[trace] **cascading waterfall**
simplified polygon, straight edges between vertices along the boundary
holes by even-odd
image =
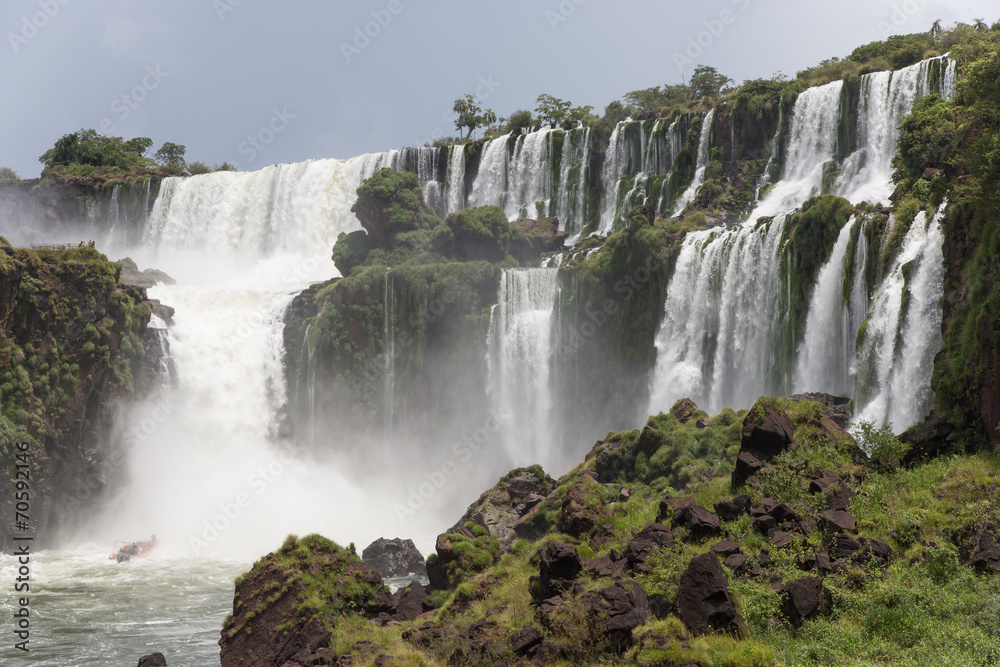
[[[591,136],[589,127],[565,133],[560,160],[560,173],[557,204],[552,214],[558,217],[560,229],[569,232],[567,244],[572,245],[580,239],[587,216],[587,189],[590,171],[590,146]]]
[[[858,222],[854,217],[841,229],[828,261],[820,269],[810,303],[804,339],[799,351],[796,373],[793,387],[796,392],[820,392],[839,394],[850,392],[854,386],[852,372],[856,332],[860,323],[854,319],[865,311],[864,265],[854,266],[855,261],[864,261],[864,256],[852,258],[849,253],[852,236]],[[850,284],[853,288],[849,294],[844,293],[844,284]],[[854,281],[845,281],[845,276],[854,277]],[[865,238],[862,231],[856,235],[860,239]]]
[[[729,232],[714,230],[689,233],[685,238],[668,288],[664,319],[656,340],[657,363],[651,389],[651,414],[669,409],[677,399],[688,397],[710,413],[728,406],[747,406],[762,393],[784,393],[789,382],[779,352],[787,343],[787,306],[779,262],[786,219],[782,216],[756,229],[748,227]]]
[[[673,216],[679,215],[690,205],[704,181],[704,176],[708,161],[709,146],[714,122],[715,108],[707,112],[703,119],[699,139],[697,160],[695,173],[692,182],[674,205]]]
[[[661,119],[654,122],[649,130],[649,121],[619,121],[612,134],[602,170],[602,197],[598,233],[605,235],[610,234],[634,206],[648,203],[653,197],[659,212],[666,213],[673,199],[673,168],[686,140],[689,115],[680,115],[668,125]]]
[[[689,234],[682,247],[667,294],[665,315],[657,341],[657,367],[651,383],[651,412],[668,409],[674,400],[688,395],[707,410],[747,407],[760,395],[802,391],[855,392],[859,416],[880,423],[892,422],[897,431],[919,420],[929,407],[932,359],[940,345],[940,249],[940,212],[928,227],[922,214],[913,224],[894,267],[877,292],[869,312],[866,280],[867,238],[858,221],[844,227],[814,286],[802,340],[786,327],[753,325],[759,321],[776,322],[787,315],[788,303],[779,280],[781,256],[776,240],[771,253],[760,253],[760,244],[736,243],[749,230]],[[891,192],[891,162],[900,124],[918,97],[934,91],[947,98],[954,93],[955,62],[944,55],[892,73],[882,72],[862,76],[858,114],[858,148],[838,165],[844,83],[839,81],[806,90],[795,101],[782,178],[771,187],[747,220],[786,215],[810,197],[827,190],[855,201],[884,201]],[[747,262],[757,262],[757,272],[737,270]],[[855,333],[861,329],[859,348],[855,358]],[[787,351],[798,345],[797,360]],[[725,292],[736,289],[726,304]],[[909,274],[913,285],[903,290]],[[853,242],[853,258],[847,254]]]
[[[461,145],[449,146],[449,156],[447,176],[447,183],[445,191],[446,203],[446,214],[454,213],[465,208],[465,173],[466,169],[465,158],[465,147]]]
[[[858,378],[856,395],[857,419],[892,425],[895,432],[900,432],[920,421],[929,409],[932,395],[930,384],[934,356],[941,347],[941,300],[943,293],[943,233],[940,224],[944,214],[945,202],[928,223],[924,212],[918,213],[905,237],[891,269],[876,291],[867,320],[858,336]]]
[[[503,440],[513,464],[520,466],[538,463],[547,469],[554,454],[551,447],[554,435],[551,428],[553,403],[551,374],[555,340],[555,305],[559,290],[557,268],[538,268],[534,269],[504,269],[500,279],[497,305],[491,310],[487,359],[492,401],[502,420],[511,426],[503,431]]]
[[[500,206],[511,222],[523,217],[534,218],[553,216],[558,218],[560,230],[568,231],[575,238],[580,238],[587,216],[587,181],[589,177],[590,143],[590,129],[581,127],[571,130],[554,130],[546,128],[514,137],[508,135],[489,141],[484,145],[477,175],[468,198],[469,206]]]
[[[954,61],[942,55],[942,58],[926,60],[897,71],[871,73],[861,77],[861,95],[857,130],[859,148],[845,160],[833,189],[835,193],[855,202],[866,201],[888,203],[893,189],[892,176],[892,159],[895,153],[901,123],[917,99],[930,93],[937,92],[947,99],[954,94]],[[934,77],[935,68],[939,69],[946,62],[944,77]]]
[[[800,93],[793,108],[792,122],[786,157],[783,177],[770,190],[750,216],[749,220],[790,211],[801,205],[806,199],[821,192],[825,165],[831,164],[836,157],[840,114],[840,104],[843,81],[835,81],[825,85],[811,88]]]

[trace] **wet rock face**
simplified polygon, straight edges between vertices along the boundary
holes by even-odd
[[[385,578],[397,578],[412,575],[422,576],[427,574],[423,556],[416,548],[412,540],[397,538],[392,539],[378,538],[362,551],[362,561]]]
[[[728,590],[728,581],[716,554],[709,552],[692,559],[681,577],[678,591],[677,604],[681,620],[694,634],[703,634],[715,632],[738,632],[745,626],[745,622],[736,610],[733,600]]]

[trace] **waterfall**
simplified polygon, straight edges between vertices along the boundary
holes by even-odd
[[[780,145],[780,140],[783,127],[783,106],[779,103],[779,112],[776,130],[774,135],[770,143],[770,153],[763,172],[758,182],[755,194],[755,200],[760,199],[760,191],[772,182],[771,170],[774,163],[779,157]]]
[[[395,343],[396,331],[395,320],[396,306],[391,267],[387,267],[385,271],[383,293],[383,350],[385,359],[384,378],[384,393],[383,400],[385,423],[385,431],[387,436],[391,435],[394,427],[395,389]]]
[[[545,467],[553,461],[553,431],[552,361],[555,342],[555,307],[559,288],[556,268],[533,269],[504,269],[500,277],[497,305],[491,310],[487,358],[491,398],[503,421],[512,425],[503,432],[503,440],[513,465],[522,466],[538,463]]]
[[[941,58],[925,60],[903,69],[892,72],[877,72],[862,76],[857,129],[859,148],[845,160],[833,189],[838,194],[853,202],[868,201],[889,204],[889,198],[894,188],[892,181],[892,159],[895,154],[901,123],[918,98],[936,91],[947,99],[953,95],[954,62],[943,55]],[[940,67],[942,62],[947,62],[946,72],[953,73],[937,80],[933,75],[935,67]]]
[[[602,202],[599,219],[598,234],[609,235],[635,206],[655,201],[657,210],[661,213],[667,212],[674,196],[673,190],[674,166],[687,138],[689,115],[680,115],[668,125],[661,119],[655,121],[649,130],[649,122],[626,120],[617,124],[612,134],[602,170]],[[707,146],[705,156],[707,161]]]
[[[549,204],[553,195],[551,167],[551,141],[553,130],[543,129],[538,131],[520,135],[513,140],[513,149],[509,148],[511,140],[509,135],[489,141],[484,148],[478,175],[474,183],[470,197],[470,206],[492,205],[501,207],[510,221],[523,217],[535,218],[548,216]]]
[[[115,237],[115,232],[119,224],[121,211],[118,201],[119,185],[116,184],[113,188],[111,198],[109,203],[108,220],[108,231],[106,243],[110,243]]]
[[[708,161],[709,153],[709,146],[714,119],[715,109],[713,108],[704,116],[699,137],[698,153],[695,174],[689,186],[674,205],[673,216],[679,216],[691,204],[704,181],[704,176]]]
[[[465,172],[466,168],[465,161],[465,145],[455,145],[449,147],[449,156],[447,176],[447,184],[445,189],[446,207],[445,215],[465,209]]]
[[[785,298],[779,260],[786,220],[782,216],[755,229],[749,226],[725,233],[717,229],[690,233],[685,237],[667,292],[664,318],[656,339],[657,363],[651,386],[650,414],[669,409],[677,399],[689,397],[704,409],[714,412],[726,407],[746,407],[763,393],[782,393],[787,389],[788,378],[778,353],[787,343],[787,302]]]
[[[783,176],[769,191],[748,219],[755,220],[759,217],[768,216],[790,211],[802,204],[808,198],[821,192],[825,167],[835,160],[837,153],[841,94],[844,82],[836,81],[822,86],[814,87],[800,93],[793,108],[790,133]]]
[[[606,235],[611,233],[617,220],[618,200],[619,185],[629,163],[626,151],[627,144],[624,138],[624,130],[631,119],[617,123],[609,139],[609,145],[606,151],[602,171],[602,190],[603,204],[601,210],[598,233]]]
[[[941,347],[941,300],[943,293],[943,234],[940,223],[947,205],[943,203],[928,224],[925,212],[920,212],[913,221],[889,272],[876,291],[867,319],[858,335],[858,377],[856,399],[858,419],[893,425],[893,430],[898,433],[919,422],[929,410],[932,393],[930,383],[934,357]]]
[[[580,239],[587,217],[590,146],[591,137],[589,128],[581,128],[565,134],[560,159],[560,172],[557,204],[552,214],[558,217],[560,230],[569,232],[567,244],[572,245]]]
[[[853,360],[856,325],[852,329],[851,306],[852,295],[844,295],[845,275],[852,276],[852,261],[848,253],[856,221],[854,217],[841,229],[828,261],[820,269],[809,306],[804,339],[799,351],[794,387],[795,392],[820,392],[839,394],[851,391],[853,384],[850,369]],[[863,266],[859,275],[863,276]]]

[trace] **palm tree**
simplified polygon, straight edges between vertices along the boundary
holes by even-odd
[[[989,27],[982,18],[975,18],[973,25],[973,29],[977,31],[985,30]]]
[[[930,33],[933,38],[937,39],[941,31],[941,20],[937,18],[933,23],[930,30]]]

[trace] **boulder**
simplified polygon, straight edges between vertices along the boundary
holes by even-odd
[[[646,561],[657,547],[672,547],[677,545],[670,528],[662,524],[654,523],[645,527],[633,538],[627,543],[623,554],[630,568],[637,572],[648,572],[649,568],[645,565]]]
[[[426,570],[423,556],[416,548],[412,540],[408,539],[395,538],[391,539],[379,538],[366,547],[362,552],[362,561],[376,571],[380,573],[383,578],[399,578],[411,575],[421,576],[426,575]]]
[[[826,531],[831,532],[837,532],[852,531],[856,530],[856,518],[851,514],[842,510],[825,510],[819,514],[820,521]]]
[[[725,558],[723,564],[736,574],[742,574],[748,570],[749,566],[747,559],[742,553],[735,553]]]
[[[681,525],[686,527],[693,538],[698,539],[722,535],[722,530],[719,517],[712,512],[697,504],[693,498],[685,498],[677,503],[673,509],[673,526]]]
[[[599,557],[588,559],[583,559],[584,567],[593,577],[614,577],[620,574],[628,563],[626,559],[613,550],[609,554]]]
[[[745,627],[745,622],[736,610],[731,596],[728,590],[728,581],[717,557],[712,553],[706,553],[692,559],[680,579],[677,600],[678,611],[681,619],[691,632],[698,634],[717,632],[741,632]]]
[[[764,465],[750,452],[741,452],[737,456],[734,470],[731,477],[731,484],[733,489],[737,489],[743,487],[751,477],[755,476],[761,469]]]
[[[543,641],[543,633],[536,627],[532,625],[527,625],[516,635],[511,638],[511,649],[517,656],[523,656]]]
[[[138,667],[167,667],[167,663],[162,653],[157,652],[141,657],[138,663]]]
[[[560,532],[576,537],[588,534],[593,530],[602,514],[603,510],[603,502],[594,494],[589,497],[583,483],[578,483],[570,488],[563,500],[560,514],[556,524],[556,529]]]
[[[711,551],[724,558],[736,554],[742,553],[740,546],[732,541],[724,540],[713,545],[710,549]]]
[[[608,639],[614,652],[621,654],[632,644],[632,630],[644,624],[649,618],[649,607],[646,593],[636,581],[618,582],[597,591],[592,591],[582,596],[581,601],[585,610],[596,617],[598,628]]]
[[[533,593],[541,600],[553,597],[569,589],[583,568],[583,564],[575,547],[560,543],[555,543],[548,546],[542,554],[539,567],[540,572],[539,579],[540,586],[533,588]]]
[[[789,522],[795,522],[799,521],[799,515],[789,506],[785,503],[777,503],[769,512],[770,515],[774,517],[776,521],[780,523]]]
[[[394,597],[397,603],[394,618],[395,620],[406,621],[415,619],[425,612],[431,609],[428,595],[425,589],[418,582],[414,581],[408,587],[399,589]]]
[[[512,222],[511,226],[522,231],[523,235],[515,235],[510,242],[510,253],[519,259],[526,260],[533,259],[544,253],[556,252],[562,250],[569,233],[559,230],[559,222],[557,218],[551,217],[550,218],[528,219],[520,219]]]
[[[861,545],[858,541],[847,535],[842,533],[834,535],[831,543],[830,554],[834,560],[847,559],[852,558],[861,549]]]
[[[827,508],[833,510],[845,510],[850,500],[852,494],[846,482],[843,481],[837,473],[829,472],[811,481],[809,489],[811,493],[821,493],[827,501]]]
[[[776,548],[782,548],[792,544],[795,538],[781,530],[775,530],[770,537],[771,545]]]
[[[717,502],[714,506],[714,510],[721,520],[730,521],[735,520],[745,514],[749,514],[750,508],[750,495],[742,494],[730,499]]]
[[[525,468],[517,468],[501,478],[495,486],[484,493],[468,507],[464,515],[448,532],[455,532],[470,521],[483,527],[494,537],[498,538],[505,545],[511,543],[516,537],[514,525],[555,488],[555,481],[545,473],[539,465]]]
[[[680,423],[685,424],[698,416],[699,409],[695,403],[689,398],[679,399],[670,409],[668,413],[675,417]]]
[[[740,453],[748,452],[761,462],[765,462],[785,451],[793,443],[793,425],[784,411],[770,403],[762,400],[757,402],[750,410],[744,420],[741,441]]]
[[[823,600],[822,583],[819,577],[807,577],[787,582],[782,589],[783,598],[782,605],[782,612],[792,625],[797,628],[802,626],[803,622],[818,615],[822,607]]]

